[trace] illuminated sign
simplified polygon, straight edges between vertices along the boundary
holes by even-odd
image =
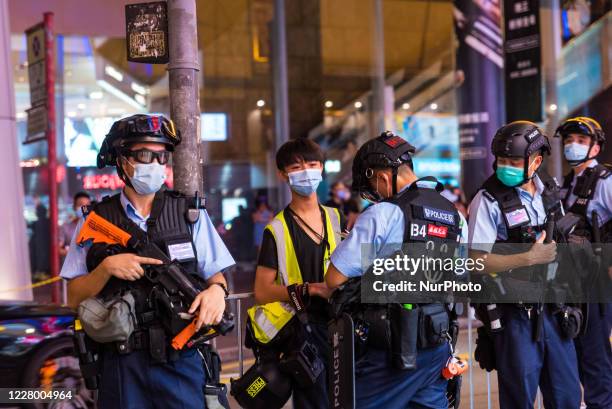
[[[227,114],[223,113],[201,113],[201,141],[226,141],[228,137],[228,123]]]

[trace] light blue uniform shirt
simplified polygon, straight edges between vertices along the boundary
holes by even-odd
[[[404,236],[404,215],[400,207],[387,201],[370,205],[357,219],[347,238],[342,241],[331,255],[331,261],[338,271],[347,277],[361,276],[364,272],[364,267],[369,265],[374,258],[380,258],[391,255],[395,251],[400,249]],[[461,243],[467,242],[467,224],[464,217],[460,213]],[[367,244],[363,248],[369,248],[372,254],[362,255],[362,246]],[[407,185],[402,191],[408,187]]]
[[[197,252],[198,268],[198,272],[204,279],[208,279],[215,274],[235,264],[235,262],[214,227],[206,211],[201,209],[199,219],[193,226],[193,241]],[[71,279],[88,273],[86,265],[87,246],[81,247],[77,245],[75,241],[83,223],[83,219],[81,219],[71,240],[70,246],[60,274],[65,279]],[[147,230],[146,218],[140,215],[122,191],[120,195],[120,201],[126,215],[142,229]]]
[[[468,212],[469,216],[469,240],[470,248],[481,251],[490,252],[496,240],[504,240],[508,239],[504,216],[497,201],[493,201],[484,195],[483,190],[480,190],[476,195],[470,204]],[[525,207],[530,220],[530,225],[533,226],[543,225],[546,220],[546,213],[542,198],[542,193],[544,189],[544,185],[537,175],[533,179],[536,186],[536,192],[534,196],[520,187],[516,187],[521,202]]]
[[[590,223],[592,216],[592,211],[595,210],[599,216],[600,225],[602,225],[612,218],[612,174],[605,179],[599,179],[595,188],[593,197],[589,202],[587,208],[587,218]],[[570,189],[570,194],[567,200],[567,210],[573,205],[577,197],[573,193],[577,178],[583,173],[574,176]],[[591,168],[595,167],[598,163],[595,159],[587,166]]]

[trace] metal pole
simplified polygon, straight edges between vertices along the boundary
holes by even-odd
[[[168,0],[168,12],[169,44],[170,61],[168,66],[169,76],[170,109],[171,115],[182,135],[182,142],[177,148],[173,156],[174,189],[186,194],[193,194],[197,192],[203,192],[202,165],[200,158],[200,103],[198,73],[199,69],[198,56],[198,46],[196,4],[196,0]]]
[[[550,140],[552,151],[547,164],[547,168],[548,172],[559,180],[562,180],[562,149],[560,139],[552,137],[559,121],[558,108],[553,110],[550,107],[558,107],[557,82],[557,62],[559,58],[562,46],[561,41],[562,37],[561,32],[561,14],[559,0],[541,0],[540,12],[542,51],[542,61],[544,78],[545,100],[545,111],[547,114],[545,129],[546,134],[550,136]]]
[[[284,0],[274,0],[273,39],[273,71],[275,131],[276,149],[289,140],[290,131],[289,114],[289,101],[288,90],[287,67],[286,33],[285,20],[285,4]],[[291,197],[289,189],[285,184],[280,184],[278,192],[278,207],[281,208],[285,206],[289,203]]]
[[[385,131],[385,64],[384,41],[384,21],[382,0],[373,0],[374,31],[373,36],[373,82],[372,86],[373,90],[373,101],[374,135],[370,135],[373,137],[381,132]]]
[[[237,307],[237,328],[238,350],[239,374],[242,378],[244,370],[243,357],[242,338],[242,334],[241,321],[242,323],[241,314],[241,299],[237,299],[236,303]]]
[[[470,403],[470,409],[474,409],[474,395],[473,378],[472,339],[472,315],[471,304],[469,301],[467,304],[467,315],[468,319],[467,323],[468,327],[468,356],[470,361],[470,365],[468,367],[469,391]]]
[[[47,114],[48,126],[47,131],[48,153],[49,202],[50,243],[49,244],[49,252],[50,272],[52,277],[56,277],[59,273],[58,227],[57,184],[57,158],[55,98],[55,60],[54,49],[53,18],[54,14],[51,12],[44,13],[45,39],[45,49],[46,55],[45,67],[47,103]],[[57,304],[60,300],[59,287],[57,282],[52,284],[52,302]]]

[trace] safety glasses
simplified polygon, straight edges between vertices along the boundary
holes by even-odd
[[[127,150],[127,149],[122,152],[124,157],[129,157],[133,158],[136,162],[144,164],[151,164],[156,158],[159,164],[163,165],[167,164],[172,154],[168,151],[152,151],[147,149],[133,150]]]

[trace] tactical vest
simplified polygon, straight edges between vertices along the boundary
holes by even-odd
[[[507,240],[501,240],[497,239],[492,252],[507,255],[526,251],[525,246],[512,246],[512,244],[527,243],[534,243],[538,233],[544,230],[544,225],[531,226],[531,221],[525,207],[522,203],[515,187],[509,187],[500,182],[497,176],[493,175],[484,182],[482,187],[484,196],[499,205],[507,231]],[[562,216],[562,207],[559,187],[555,180],[543,171],[538,171],[538,175],[544,186],[542,197],[543,204],[548,220],[556,220]],[[512,270],[512,278],[504,277],[504,280],[510,280],[529,281],[538,283],[542,281],[543,270],[535,270],[531,268],[518,268]],[[506,286],[511,285],[507,281]]]
[[[433,177],[426,177],[416,181],[409,187],[392,198],[384,201],[396,205],[401,209],[404,216],[404,229],[403,244],[414,242],[455,243],[459,242],[461,235],[461,220],[458,212],[454,205],[440,194],[443,189],[442,185]]]
[[[284,214],[284,210],[277,214],[274,218],[265,228],[273,235],[275,241],[278,260],[278,273],[275,283],[284,286],[303,283],[303,280],[295,249]],[[290,303],[279,301],[251,307],[248,312],[254,337],[260,342],[266,344],[271,341],[296,313]],[[322,206],[324,211],[326,238],[329,244],[326,248],[323,259],[323,270],[326,275],[330,256],[340,242],[340,215],[337,208]]]
[[[193,198],[187,197],[173,191],[160,191],[155,195],[150,215],[146,222],[148,239],[153,242],[171,258],[176,258],[188,273],[197,274],[197,254],[193,240],[192,227],[194,222],[188,220],[188,212],[192,207]],[[109,298],[123,291],[130,290],[135,296],[137,314],[151,314],[152,307],[149,298],[153,285],[144,277],[135,281],[122,280],[112,276],[99,294],[102,298]],[[95,212],[112,223],[120,227],[127,224],[135,224],[126,215],[120,201],[120,193],[106,198],[92,207]],[[94,244],[88,249],[87,260],[87,265],[89,272],[93,270],[105,256],[130,251],[129,249],[114,247],[109,247],[103,244]],[[146,321],[153,320],[149,317]]]
[[[532,226],[527,210],[520,200],[519,194],[514,187],[509,187],[500,182],[496,175],[492,175],[484,183],[482,187],[484,196],[493,202],[497,202],[502,213],[507,233],[507,240],[498,240],[495,242],[516,243],[532,243],[536,241],[537,234],[543,230],[543,225],[538,225]],[[542,197],[545,212],[548,217],[552,216],[555,220],[561,216],[562,210],[559,187],[555,180],[542,170],[537,173],[544,186]]]
[[[612,166],[604,164],[597,164],[596,166],[587,168],[584,171],[577,179],[572,192],[571,185],[574,178],[574,172],[573,170],[564,177],[563,191],[565,191],[564,202],[569,211],[579,216],[582,219],[575,229],[573,233],[579,236],[586,237],[591,241],[592,235],[592,226],[588,221],[587,214],[588,206],[594,195],[598,182],[607,178],[612,174]],[[606,242],[610,240],[610,233],[612,233],[612,219],[603,226],[599,226],[602,231],[602,241]],[[568,201],[571,192],[577,197],[575,201],[570,207]]]

